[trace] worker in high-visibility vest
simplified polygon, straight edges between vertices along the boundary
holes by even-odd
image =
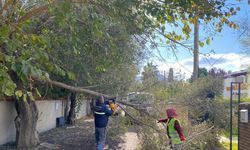
[[[107,128],[109,117],[110,116],[116,112],[117,106],[114,102],[105,101],[103,96],[101,96],[97,101],[94,111],[95,130],[96,142],[96,149],[99,150],[103,150],[105,145],[106,138],[107,132]]]
[[[185,141],[185,136],[184,136],[182,128],[180,124],[180,121],[176,118],[177,116],[176,110],[173,108],[169,108],[171,109],[167,109],[166,112],[168,118],[162,118],[157,121],[160,123],[166,123],[167,125],[167,134],[170,140],[170,145],[173,150],[179,150],[181,147],[182,142]]]

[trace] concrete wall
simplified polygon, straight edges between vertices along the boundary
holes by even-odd
[[[37,126],[38,132],[43,132],[51,129],[56,127],[56,118],[58,117],[62,117],[64,115],[63,102],[62,100],[50,100],[48,101],[38,101],[36,102],[38,106],[39,112],[39,117]]]
[[[4,144],[8,142],[16,140],[15,139],[15,129],[14,120],[16,116],[16,112],[14,108],[14,103],[12,102],[4,101],[0,101],[0,145]]]
[[[63,102],[62,100],[44,100],[42,101],[36,101],[39,111],[39,115],[38,122],[37,126],[38,132],[43,132],[51,129],[55,127],[56,127],[56,118],[64,115]],[[14,103],[10,101],[0,101],[0,145],[4,144],[8,142],[15,141],[15,129],[14,120],[16,116],[16,112],[14,107]]]
[[[250,137],[250,103],[241,103],[239,108],[241,109],[239,110],[244,109],[248,109],[248,123],[244,123],[240,122],[239,125],[239,149],[242,150],[249,150],[250,148],[250,139],[249,141]]]

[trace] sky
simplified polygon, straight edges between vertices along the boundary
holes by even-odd
[[[198,49],[201,51],[200,58],[200,68],[204,67],[210,69],[213,67],[224,69],[226,71],[237,71],[245,69],[250,65],[250,55],[246,55],[245,51],[250,51],[250,47],[248,50],[241,42],[240,35],[242,31],[232,29],[224,25],[222,32],[217,34],[213,36],[213,39],[210,44]],[[178,46],[177,50],[177,54],[176,52],[177,57],[173,56],[171,53],[167,52],[166,48],[160,46],[159,50],[161,54],[161,57],[165,58],[162,60],[156,58],[149,60],[153,62],[157,66],[159,71],[163,73],[168,71],[170,67],[174,68],[174,71],[177,76],[179,73],[179,78],[187,79],[191,76],[193,69],[193,57],[191,53],[187,50]],[[237,14],[229,19],[237,23],[241,23],[242,21],[247,22],[250,26],[250,4],[249,6],[247,0],[243,0],[240,2],[236,2],[236,0],[230,0],[229,2],[235,3],[242,8]],[[200,35],[200,39],[203,39],[209,35],[206,32],[206,27],[201,24],[199,29]],[[159,54],[157,51],[156,54],[159,58]]]

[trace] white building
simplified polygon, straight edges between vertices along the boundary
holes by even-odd
[[[248,71],[246,70],[243,70],[235,72],[225,75],[224,78],[224,89],[223,94],[224,98],[230,98],[230,90],[231,82],[241,82],[241,97],[250,97],[250,88],[248,86],[249,82],[250,84],[248,77]],[[233,98],[237,98],[238,94],[238,84],[233,84]]]
[[[38,132],[41,133],[49,130],[56,127],[56,119],[59,117],[63,117],[64,115],[66,100],[36,100],[36,104],[37,104],[39,110],[39,114],[38,118],[37,127]],[[14,121],[17,114],[15,109],[14,102],[12,101],[5,101],[0,99],[0,145],[15,141],[16,133],[15,125]],[[79,110],[76,114],[77,118],[81,118],[85,116],[87,116],[90,111],[90,100],[88,100],[84,99],[81,105]]]

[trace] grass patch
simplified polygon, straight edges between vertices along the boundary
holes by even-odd
[[[230,143],[228,142],[222,142],[221,145],[222,143],[223,147],[227,149],[228,150],[230,149]],[[232,145],[232,150],[238,150],[238,143],[233,142]]]
[[[233,139],[238,138],[238,132],[233,130],[233,134],[232,137]],[[223,136],[227,138],[230,138],[230,133],[228,132],[223,132],[222,135]]]

